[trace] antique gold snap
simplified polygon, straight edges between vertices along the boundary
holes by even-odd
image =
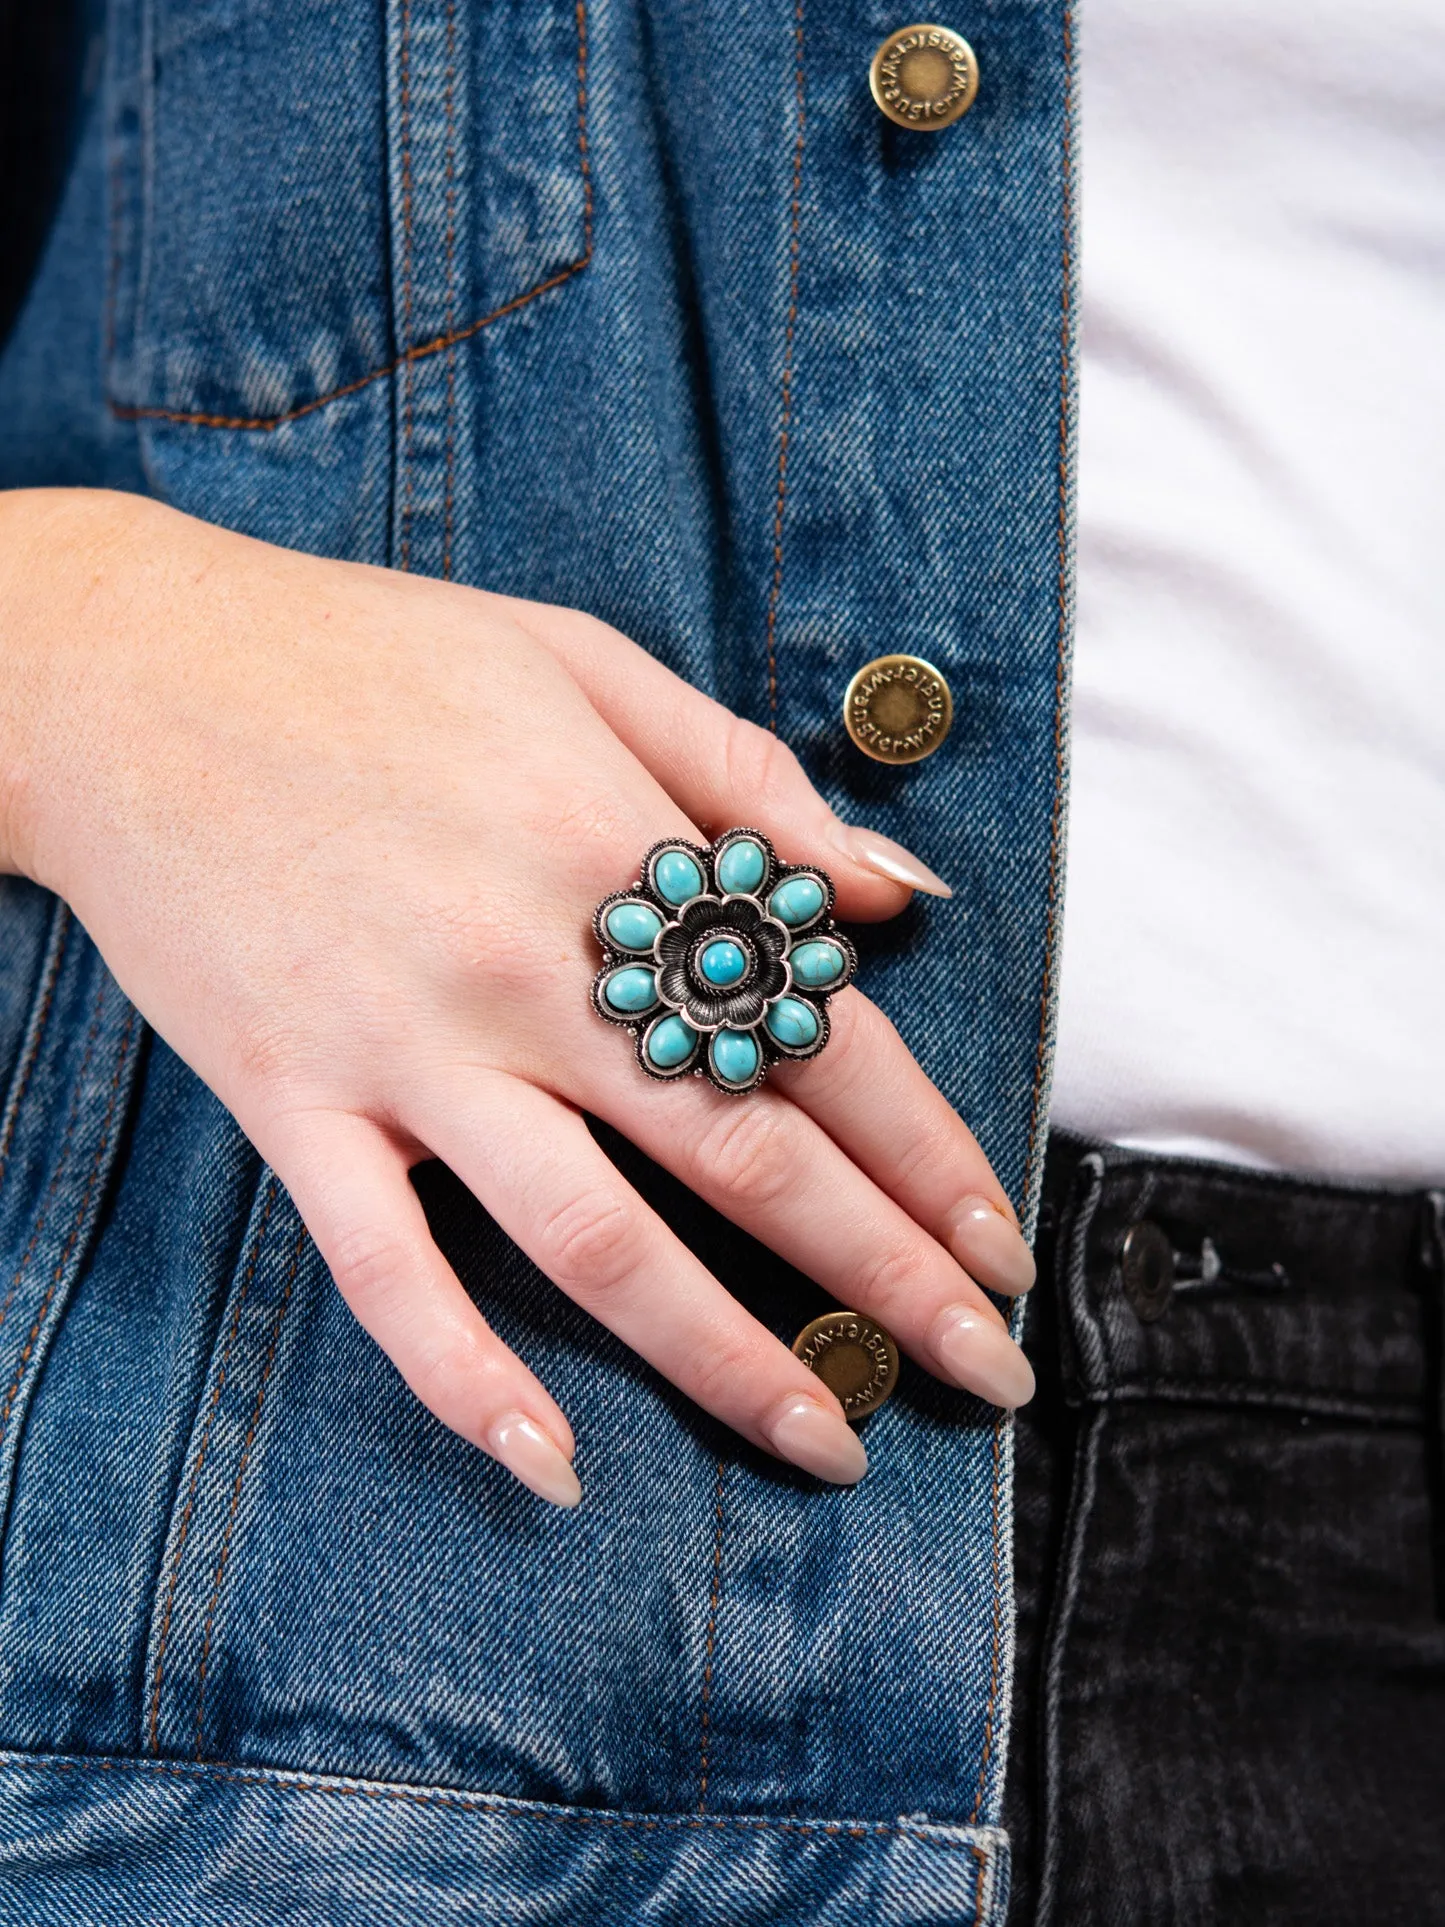
[[[862,1313],[840,1310],[822,1315],[805,1326],[793,1343],[792,1350],[837,1397],[849,1422],[861,1420],[885,1401],[896,1387],[900,1364],[899,1350],[888,1331]]]
[[[977,94],[979,77],[978,61],[968,42],[949,29],[934,24],[916,24],[893,33],[881,44],[872,60],[869,78],[872,95],[880,111],[899,126],[923,131],[940,131],[967,113]]]
[[[952,695],[944,676],[929,662],[911,655],[891,655],[872,660],[856,673],[845,692],[843,707],[844,724],[854,744],[869,757],[888,764],[899,765],[920,761],[933,753],[946,737],[953,719]]]

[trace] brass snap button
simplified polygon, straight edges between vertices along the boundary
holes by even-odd
[[[1131,1226],[1124,1240],[1121,1256],[1121,1273],[1125,1294],[1140,1321],[1151,1324],[1161,1317],[1169,1305],[1175,1281],[1175,1260],[1172,1242],[1158,1226],[1142,1219]]]
[[[896,1343],[883,1327],[863,1314],[839,1309],[807,1323],[793,1343],[792,1350],[837,1397],[849,1422],[860,1420],[881,1405],[896,1387],[901,1361]]]
[[[976,57],[968,42],[948,28],[920,23],[895,32],[880,45],[870,66],[870,90],[880,111],[897,125],[920,131],[938,131],[959,119],[975,101],[980,73]]]
[[[891,655],[872,660],[856,673],[844,694],[843,723],[855,745],[870,758],[892,765],[915,763],[934,753],[947,735],[953,719],[952,695],[946,680],[933,665],[913,655]]]

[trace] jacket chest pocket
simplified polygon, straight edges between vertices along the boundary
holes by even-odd
[[[385,7],[332,0],[116,0],[110,18],[110,191],[112,241],[108,333],[112,403],[120,415],[229,429],[272,429],[366,388],[447,347],[575,273],[591,254],[591,210],[586,141],[586,14],[566,0],[387,0]]]

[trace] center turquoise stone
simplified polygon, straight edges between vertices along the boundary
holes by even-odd
[[[701,974],[708,983],[717,987],[727,987],[737,982],[746,973],[748,960],[742,948],[732,940],[718,940],[708,945],[701,953],[698,964]]]

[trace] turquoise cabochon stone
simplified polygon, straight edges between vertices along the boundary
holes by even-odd
[[[742,1084],[750,1081],[758,1069],[760,1058],[760,1048],[755,1037],[751,1033],[724,1029],[715,1034],[711,1047],[712,1062],[718,1074],[727,1084]]]
[[[637,966],[627,966],[612,972],[603,985],[603,999],[610,1008],[620,1013],[637,1014],[650,1009],[657,1001],[656,979],[653,971]]]
[[[737,982],[747,970],[747,957],[739,945],[731,940],[720,940],[709,945],[703,950],[699,959],[699,967],[703,976],[709,983],[719,987],[725,987]]]
[[[805,1049],[816,1041],[820,1026],[818,1014],[809,1004],[797,998],[783,997],[768,1010],[765,1021],[770,1034],[783,1046],[793,1049]]]
[[[656,1068],[664,1070],[674,1069],[690,1057],[698,1042],[698,1034],[679,1016],[672,1014],[657,1023],[647,1038],[646,1053],[648,1059]]]
[[[843,976],[846,966],[844,954],[836,945],[825,940],[815,940],[796,947],[791,953],[789,959],[795,981],[806,988],[823,990]]]
[[[768,906],[770,913],[790,928],[796,928],[812,920],[821,910],[825,902],[825,893],[818,880],[810,876],[800,875],[785,880],[771,895]]]
[[[728,844],[717,862],[717,879],[720,890],[726,894],[751,893],[756,891],[763,882],[766,872],[766,856],[761,846],[753,840],[744,838]]]
[[[614,906],[605,919],[605,927],[608,937],[621,948],[636,951],[650,951],[663,926],[661,918],[656,911],[645,905],[637,903],[622,903]]]
[[[671,905],[680,906],[703,892],[703,879],[697,863],[684,850],[668,850],[655,861],[653,874],[655,886],[664,899]]]

